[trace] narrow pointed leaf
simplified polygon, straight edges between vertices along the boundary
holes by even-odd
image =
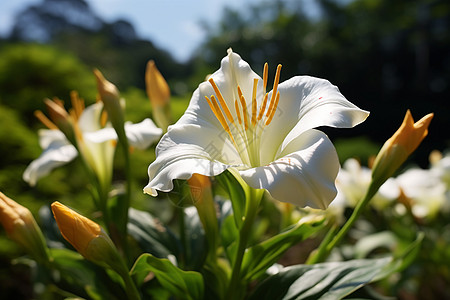
[[[137,260],[131,271],[131,275],[133,276],[139,285],[142,284],[146,276],[151,272],[152,272],[161,285],[174,296],[180,299],[202,299],[204,294],[204,287],[203,278],[200,273],[192,271],[184,271],[175,266],[167,259],[160,259],[148,254],[142,254]]]
[[[283,232],[248,249],[245,253],[242,265],[241,271],[244,275],[244,279],[248,282],[257,278],[261,275],[271,266],[278,261],[281,256],[291,247],[297,243],[311,236],[322,228],[324,219],[322,216],[317,216],[310,219],[301,221],[289,229]]]
[[[282,300],[293,299],[317,299],[321,300],[330,299],[341,299],[367,284],[384,278],[395,272],[399,271],[406,267],[411,262],[420,246],[423,236],[419,235],[415,242],[410,245],[402,254],[394,258],[390,257],[386,257],[374,259],[362,259],[339,262],[333,262],[310,265],[298,265],[287,267],[278,273],[269,277],[259,285],[249,299],[252,300],[263,299],[278,299]]]
[[[58,275],[54,280],[56,285],[61,289],[77,295],[83,297],[94,299],[122,299],[126,296],[125,292],[119,283],[118,275],[114,273],[108,273],[102,268],[86,260],[77,252],[66,249],[54,249],[50,249],[53,260],[52,266]]]
[[[129,208],[129,215],[128,232],[137,242],[144,252],[153,254],[154,256],[162,258],[167,258],[170,254],[178,256],[181,245],[176,237],[168,227],[163,225],[160,221],[147,212],[137,210],[137,209]]]
[[[228,192],[232,205],[234,218],[237,228],[241,227],[243,221],[243,217],[245,213],[246,195],[244,189],[234,176],[228,171],[223,172],[223,173],[216,177],[220,183],[222,183]]]

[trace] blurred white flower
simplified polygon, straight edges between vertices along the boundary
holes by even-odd
[[[76,136],[78,149],[81,153],[83,158],[89,166],[102,182],[104,180],[107,182],[112,175],[113,160],[117,135],[112,127],[101,127],[101,120],[103,105],[100,101],[83,110],[77,121],[78,132]],[[26,169],[23,175],[23,179],[33,187],[39,179],[47,175],[54,169],[70,162],[78,156],[78,152],[75,146],[70,143],[63,132],[58,129],[43,129],[38,132],[40,145],[43,150],[41,156],[32,162]],[[140,123],[134,124],[128,122],[125,126],[125,131],[131,145],[140,149],[144,149],[157,140],[162,134],[162,130],[156,127],[150,119],[146,119]]]
[[[447,188],[450,188],[450,152],[446,153],[444,156],[439,152],[437,151],[433,151],[430,156],[431,167],[430,170],[444,182],[447,186]]]
[[[435,172],[418,168],[412,168],[399,175],[396,179],[396,181],[409,201],[413,215],[418,218],[433,218],[447,202],[446,193],[447,189],[445,184]]]
[[[335,207],[348,205],[346,206],[354,207],[358,201],[360,201],[364,196],[370,184],[372,179],[371,175],[372,173],[370,169],[361,165],[356,159],[350,158],[344,162],[343,166],[339,172],[336,180],[336,184],[338,191],[338,195],[331,205]],[[399,188],[394,178],[389,178],[380,188],[370,202],[375,208],[381,210],[387,206],[400,196],[400,192]]]

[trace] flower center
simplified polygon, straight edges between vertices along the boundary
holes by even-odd
[[[270,124],[276,112],[280,96],[278,89],[282,65],[278,65],[273,85],[272,94],[269,101],[269,95],[266,91],[268,76],[268,64],[265,62],[263,74],[263,96],[260,102],[260,107],[258,108],[257,94],[258,78],[254,78],[253,83],[251,104],[247,108],[247,102],[239,85],[237,85],[237,99],[234,99],[234,107],[238,122],[236,122],[223,96],[212,77],[208,80],[214,90],[216,96],[213,95],[209,98],[205,95],[206,100],[214,114],[223,128],[227,133],[240,156],[244,164],[254,167],[260,166],[260,139],[264,128]]]

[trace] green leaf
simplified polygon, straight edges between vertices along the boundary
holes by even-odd
[[[354,246],[355,254],[355,258],[363,258],[367,257],[369,253],[370,253],[376,249],[380,248],[384,248],[392,250],[398,242],[398,238],[390,231],[384,231],[382,232],[378,232],[374,234],[368,235],[358,240]]]
[[[373,259],[353,260],[344,262],[338,262],[324,263],[312,265],[298,265],[285,268],[280,272],[266,279],[256,290],[252,295],[250,299],[260,299],[265,297],[269,299],[340,299],[373,280],[378,273],[391,262],[391,257],[385,257],[387,258]]]
[[[62,236],[58,226],[55,220],[52,212],[49,206],[45,205],[39,209],[39,217],[41,226],[40,226],[43,232],[46,239],[47,245],[51,248],[64,248],[64,247],[68,248],[73,249],[73,248]]]
[[[423,235],[419,234],[418,238],[400,255],[394,258],[388,257],[373,259],[365,259],[353,260],[342,262],[333,262],[310,265],[298,265],[285,268],[278,273],[269,277],[260,284],[251,296],[249,300],[263,299],[281,299],[285,300],[290,299],[341,299],[370,282],[377,281],[405,268],[415,257],[422,241]]]
[[[64,290],[83,297],[94,299],[124,299],[126,296],[123,289],[119,283],[118,275],[112,272],[108,273],[100,267],[86,260],[77,252],[66,249],[50,249],[52,258],[52,268],[57,271],[57,275],[54,280],[57,286]]]
[[[243,222],[243,218],[245,214],[246,194],[242,186],[236,178],[227,170],[222,173],[216,177],[219,182],[224,186],[228,193],[232,204],[234,218],[237,228],[240,228]]]
[[[236,241],[238,240],[239,232],[239,231],[236,226],[233,215],[230,214],[224,218],[221,225],[220,230],[221,241],[224,248],[228,257],[231,262],[235,257],[235,253],[236,247],[231,245],[236,245]]]
[[[184,255],[185,255],[183,268],[190,269],[199,269],[203,264],[205,260],[207,253],[205,234],[203,227],[195,207],[189,207],[184,209],[184,215],[185,213],[184,222],[185,240],[184,251]]]
[[[247,249],[244,255],[241,270],[244,279],[248,282],[252,280],[257,279],[271,266],[291,247],[297,243],[309,237],[313,234],[320,230],[323,226],[324,216],[314,216],[310,218],[306,217],[290,228],[283,232]]]
[[[392,273],[401,271],[411,264],[416,257],[420,249],[424,236],[424,232],[419,232],[417,236],[416,240],[407,247],[399,254],[394,255],[394,260],[387,266],[383,270],[383,272],[380,272],[374,280],[379,280],[384,278],[392,274]]]
[[[127,221],[128,207],[126,199],[124,198],[128,196],[124,193],[119,192],[112,197],[108,199],[107,203],[107,207],[110,220],[108,225],[110,232],[115,232],[119,233],[119,236],[123,236],[126,234],[127,226]]]
[[[135,278],[139,285],[142,284],[146,276],[152,271],[160,284],[174,296],[183,299],[202,299],[204,294],[204,287],[203,278],[200,273],[192,271],[184,271],[175,266],[167,259],[160,259],[155,257],[150,254],[142,254],[137,260],[131,271],[131,275]]]
[[[165,226],[157,219],[147,212],[141,211],[130,207],[129,212],[128,232],[137,242],[144,252],[150,253],[157,257],[164,258],[171,254],[178,256],[181,246],[180,242],[169,228]]]

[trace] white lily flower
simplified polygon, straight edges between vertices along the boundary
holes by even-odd
[[[257,189],[265,189],[277,200],[315,208],[326,208],[336,194],[334,182],[339,169],[338,157],[333,145],[326,135],[314,128],[324,126],[347,128],[352,127],[364,121],[369,113],[360,109],[345,99],[336,87],[325,80],[307,76],[297,76],[279,84],[281,65],[277,69],[272,91],[266,94],[267,76],[267,64],[265,65],[263,78],[259,77],[241,57],[230,49],[227,56],[223,59],[219,70],[212,74],[207,82],[201,83],[193,95],[187,110],[177,123],[169,127],[168,133],[164,135],[156,149],[157,158],[149,167],[150,182],[143,191],[155,196],[158,190],[165,192],[172,190],[174,179],[188,179],[195,173],[210,176],[215,176],[228,169],[235,170],[250,187]]]
[[[362,166],[355,158],[350,158],[344,162],[343,167],[339,172],[337,177],[336,184],[338,191],[338,203],[345,204],[353,208],[364,196],[367,191],[372,180],[372,172],[369,168]],[[394,178],[389,178],[379,189],[371,201],[371,205],[380,210],[386,207],[400,196],[400,190]],[[336,205],[334,199],[332,206]]]
[[[115,147],[115,143],[117,136],[113,128],[109,127],[102,128],[100,121],[103,105],[102,103],[98,102],[86,108],[81,114],[77,123],[80,130],[81,134],[78,138],[78,145],[84,159],[101,180],[107,180],[112,174],[112,169]],[[78,156],[78,150],[67,139],[63,132],[57,129],[43,129],[38,132],[41,149],[44,149],[40,157],[35,160],[28,166],[23,175],[23,179],[33,187],[39,179],[47,175],[54,169],[70,162]],[[162,135],[162,130],[156,127],[154,123],[150,119],[146,119],[140,123],[134,124],[128,122],[125,126],[125,130],[131,146],[141,149],[145,149]]]
[[[443,155],[439,152],[434,150],[430,156],[431,166],[431,172],[440,178],[445,183],[448,188],[450,188],[450,153],[445,153],[445,155]]]
[[[396,181],[399,185],[406,196],[410,201],[412,213],[419,218],[433,218],[446,204],[447,199],[446,194],[447,189],[445,184],[433,171],[417,168],[412,168],[407,170],[396,178]]]

